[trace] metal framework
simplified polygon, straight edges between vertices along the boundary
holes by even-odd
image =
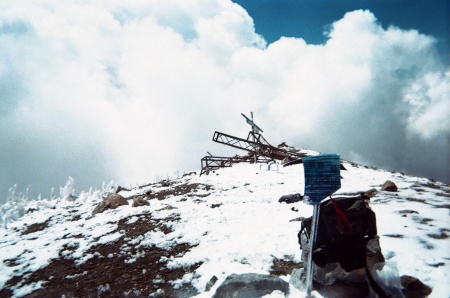
[[[251,154],[247,156],[224,157],[210,156],[204,156],[201,160],[202,169],[200,175],[205,173],[207,174],[211,171],[226,167],[230,167],[234,164],[243,162],[247,162],[251,163],[254,162],[254,158]],[[256,162],[265,163],[270,162],[270,159],[263,157],[259,157]]]
[[[247,137],[247,139],[240,138],[216,131],[213,136],[213,141],[219,143],[239,149],[244,150],[248,152],[247,156],[221,157],[213,156],[208,152],[209,156],[206,156],[201,159],[201,175],[210,171],[225,167],[230,167],[234,164],[243,162],[266,163],[276,160],[282,160],[283,164],[291,163],[293,161],[298,161],[307,154],[289,151],[270,145],[262,135],[263,130],[253,122],[253,114],[251,111],[251,119],[243,114],[241,114],[252,128]]]
[[[219,143],[239,149],[247,151],[249,155],[243,156],[237,155],[233,157],[221,157],[213,156],[208,152],[209,156],[206,156],[201,159],[201,171],[200,175],[207,173],[210,171],[225,167],[230,167],[234,164],[243,162],[256,163],[267,163],[276,160],[282,160],[284,164],[294,160],[298,160],[307,155],[296,152],[292,152],[275,147],[269,144],[262,135],[253,131],[250,131],[247,139],[243,139],[216,131],[213,136],[213,141]]]
[[[213,156],[208,152],[209,156],[206,156],[201,159],[201,167],[202,165],[200,176],[205,173],[209,173],[209,171],[225,167],[230,167],[234,164],[243,162],[258,163],[269,163],[270,161],[281,160],[283,165],[286,166],[302,163],[302,158],[308,155],[305,153],[301,153],[272,146],[267,141],[262,135],[263,130],[253,122],[253,114],[251,111],[251,119],[243,114],[241,114],[252,128],[247,137],[247,139],[240,138],[216,131],[213,136],[213,141],[219,143],[249,152],[246,156],[222,157]],[[345,169],[341,163],[341,169]]]
[[[259,156],[263,156],[275,160],[285,160],[286,158],[290,160],[298,159],[307,155],[300,153],[287,151],[270,145],[261,135],[255,136],[254,132],[250,132],[248,138],[244,139],[236,137],[219,132],[215,131],[213,138],[213,141],[219,143],[227,145],[236,148],[248,151],[253,153]],[[252,135],[256,141],[249,140]]]

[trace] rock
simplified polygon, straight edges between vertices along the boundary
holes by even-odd
[[[319,293],[323,297],[343,298],[352,297],[369,297],[369,287],[367,283],[359,283],[351,282],[337,281],[330,285],[323,285],[314,281],[313,289]],[[290,284],[299,290],[303,292],[306,290],[306,274],[304,268],[293,269],[289,282]]]
[[[98,213],[103,213],[107,208],[108,210],[107,203],[104,201],[103,201],[99,203],[94,209],[91,213],[91,215],[94,215]]]
[[[364,193],[364,196],[371,198],[375,196],[378,192],[375,188],[373,188],[369,190]]]
[[[196,175],[196,172],[194,171],[190,172],[188,172],[183,174],[182,177],[184,177],[192,175]]]
[[[74,200],[78,199],[78,197],[73,195],[70,195],[65,198],[65,199],[69,201],[76,201]]]
[[[288,221],[291,222],[300,221],[301,222],[305,220],[307,218],[300,216],[302,217],[295,218]]]
[[[278,200],[280,203],[284,202],[288,204],[294,203],[303,200],[303,196],[299,193],[295,193],[295,194],[284,195]]]
[[[120,195],[116,194],[110,194],[106,197],[102,199],[104,200],[98,204],[92,212],[92,215],[96,215],[95,214],[104,212],[107,209],[114,209],[122,205],[128,205],[128,203],[126,199]]]
[[[266,275],[251,273],[246,274],[233,274],[227,277],[223,283],[218,287],[213,297],[214,298],[233,298],[260,297],[270,294],[274,291],[282,291],[286,296],[289,292],[289,283],[274,275]]]
[[[122,191],[130,191],[130,189],[120,186],[118,186],[115,192],[118,193]]]
[[[398,188],[395,183],[389,180],[387,180],[383,185],[381,189],[383,191],[397,192]]]
[[[305,290],[305,286],[306,274],[304,270],[304,268],[294,268],[292,272],[289,280],[289,284],[291,284],[296,288],[301,291],[303,291]]]
[[[334,263],[329,263],[322,267],[317,266],[313,261],[314,272],[313,279],[317,282],[323,285],[331,285],[337,281],[341,281],[355,283],[366,283],[366,276],[365,267],[348,272],[344,270],[338,262]],[[375,264],[384,262],[384,258],[381,252],[379,241],[379,236],[375,236],[374,238],[369,240],[366,247],[366,255],[367,265],[370,271]],[[302,259],[304,262],[305,271],[308,265],[307,263],[309,252],[309,243],[304,233],[301,234],[302,251]]]
[[[338,281],[328,286],[321,285],[317,283],[314,284],[314,289],[323,297],[341,298],[356,297],[370,297],[370,291],[369,287],[367,283],[354,283],[348,282]]]
[[[342,298],[351,297],[369,297],[369,287],[366,281],[366,276],[365,267],[348,272],[343,269],[339,263],[329,263],[323,267],[319,267],[313,263],[314,269],[313,277],[314,281],[313,288],[317,291],[324,297]],[[301,239],[303,248],[302,253],[302,260],[304,260],[304,268],[296,269],[292,272],[289,283],[298,289],[304,292],[306,285],[306,278],[305,274],[308,265],[306,261],[309,253],[309,245],[306,241],[305,235],[303,233]],[[379,236],[376,236],[369,241],[366,247],[366,257],[368,268],[370,269],[377,265],[382,265],[385,260],[381,252],[379,241]]]
[[[168,210],[177,209],[177,208],[170,205],[168,205],[162,208],[157,210],[158,211]]]
[[[426,297],[432,292],[431,288],[424,284],[418,279],[414,277],[405,275],[404,275],[400,277],[401,284],[403,288],[403,291],[402,291],[406,298],[419,298]]]
[[[216,276],[213,276],[208,282],[205,287],[205,292],[209,292],[213,286],[214,286],[218,279]]]
[[[161,186],[164,187],[169,187],[170,185],[169,181],[165,180],[161,181]]]
[[[134,196],[132,200],[133,200],[132,207],[148,206],[151,204],[148,201],[141,197],[135,196]]]

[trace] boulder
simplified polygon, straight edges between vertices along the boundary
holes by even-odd
[[[389,180],[387,180],[382,186],[381,190],[384,191],[397,192],[398,188],[395,183]]]
[[[303,196],[299,193],[295,193],[295,194],[284,195],[280,197],[278,201],[281,203],[284,202],[288,204],[295,203],[303,200]]]
[[[132,200],[133,200],[132,207],[148,206],[151,204],[148,201],[143,198],[138,196],[134,196]]]
[[[322,267],[317,266],[313,261],[314,272],[313,279],[320,284],[325,285],[331,285],[336,282],[339,281],[354,283],[366,283],[366,276],[365,267],[348,272],[344,270],[338,262],[334,263],[329,263]],[[379,236],[375,236],[374,238],[369,240],[366,247],[366,259],[369,270],[371,270],[374,265],[378,263],[382,263],[385,261],[381,251],[379,240]],[[302,251],[302,259],[304,262],[305,271],[308,265],[307,263],[309,252],[309,243],[304,233],[301,234]]]
[[[223,283],[218,287],[213,297],[214,298],[233,298],[260,297],[270,294],[274,291],[280,291],[287,295],[289,294],[289,283],[274,275],[267,275],[251,273],[246,274],[233,274],[227,277]]]
[[[120,195],[118,194],[108,194],[107,197],[103,198],[103,201],[98,204],[92,212],[92,216],[98,213],[101,213],[108,209],[114,209],[122,205],[128,205],[128,203],[126,199]]]
[[[215,275],[208,281],[208,282],[205,287],[205,292],[209,292],[213,286],[214,286],[218,279]]]
[[[400,277],[401,284],[403,288],[403,294],[404,294],[406,298],[420,298],[427,297],[432,292],[431,288],[424,284],[418,279],[414,277],[406,275],[404,275]]]

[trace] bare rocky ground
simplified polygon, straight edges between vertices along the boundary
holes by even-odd
[[[124,235],[114,242],[94,245],[86,253],[94,256],[83,263],[77,264],[75,259],[63,257],[62,252],[73,251],[76,247],[64,247],[61,251],[58,259],[53,259],[47,266],[36,271],[29,271],[24,274],[16,275],[9,279],[0,291],[0,297],[13,297],[12,289],[18,285],[28,285],[39,281],[43,282],[41,288],[23,297],[191,297],[199,294],[193,286],[187,283],[180,286],[175,281],[179,280],[188,273],[193,273],[202,263],[192,264],[188,267],[169,269],[166,261],[172,257],[180,257],[194,247],[190,244],[184,243],[172,246],[168,249],[162,249],[155,246],[150,246],[137,248],[130,244],[130,240],[151,231],[159,230],[166,234],[173,232],[170,223],[179,220],[176,214],[166,218],[154,218],[148,209],[143,208],[141,214],[134,214],[139,218],[130,225],[126,216],[117,222],[117,231]],[[174,195],[183,196],[183,200],[191,200],[195,201],[208,196],[208,193],[196,194],[198,189],[209,191],[214,186],[195,183],[174,184],[165,181],[165,185],[146,185],[154,190],[147,199],[152,200],[163,200],[168,196]],[[270,274],[280,276],[290,275],[294,269],[302,268],[302,264],[294,262],[288,256],[284,259],[274,258]],[[436,208],[444,208],[449,209],[449,205],[436,204],[433,200],[424,200],[412,197],[400,197],[395,193],[390,193],[378,198],[374,198],[373,202],[379,204],[386,200],[413,201],[430,205]],[[401,217],[409,217],[423,225],[427,225],[432,219],[420,217],[418,211],[405,209],[398,212]],[[20,234],[29,236],[46,229],[49,224],[48,220],[41,223],[31,225],[20,230]],[[413,185],[414,189],[418,194],[438,187],[431,183]],[[429,238],[447,240],[449,229],[444,229],[438,234],[429,234]],[[14,268],[22,261],[18,259],[7,259],[3,262],[9,267]],[[71,221],[80,220],[80,216],[74,209],[66,220]],[[450,197],[449,187],[445,187],[438,196]],[[326,296],[329,289],[315,285],[316,289],[322,294]],[[363,288],[355,289],[361,293],[368,293],[367,285],[362,285]],[[404,235],[390,234],[384,234],[388,237],[401,238]],[[129,255],[138,255],[142,256],[130,262]],[[426,295],[417,295],[413,294],[406,297],[425,297]],[[77,237],[76,233],[71,235],[66,237]],[[212,204],[211,208],[221,207]],[[143,190],[142,197],[146,195]],[[342,287],[348,287],[343,283]],[[442,264],[432,264],[437,266]]]
[[[150,212],[144,212],[139,215],[139,220],[131,224],[127,224],[128,218],[123,218],[119,221],[117,230],[124,235],[114,243],[100,244],[90,248],[86,254],[90,253],[95,256],[79,266],[74,260],[64,258],[60,253],[60,258],[54,260],[46,267],[23,276],[13,276],[0,291],[0,297],[12,297],[11,288],[19,284],[29,284],[40,281],[44,281],[42,288],[24,297],[147,297],[151,295],[158,297],[188,297],[198,294],[193,287],[186,285],[180,288],[176,288],[170,283],[181,278],[187,273],[193,271],[202,264],[195,264],[189,267],[180,269],[166,269],[166,263],[161,258],[177,257],[187,252],[192,246],[185,244],[178,245],[166,250],[156,247],[148,247],[142,248],[138,251],[125,240],[134,238],[156,229],[160,230],[165,234],[173,232],[167,224],[178,218],[153,219]],[[162,200],[168,195],[182,192],[188,193],[199,185],[182,185],[153,194],[153,198]],[[30,225],[21,234],[28,235],[46,229],[48,221],[42,223]],[[133,262],[127,262],[128,256],[138,253],[142,256]],[[14,267],[20,260],[8,259],[7,266]],[[64,251],[74,250],[74,247],[64,247]],[[76,214],[71,220],[80,220]]]
[[[151,214],[144,213],[145,217],[130,225],[126,224],[127,219],[122,219],[118,224],[118,230],[124,231],[124,237],[112,243],[96,245],[87,252],[95,256],[82,264],[77,266],[74,261],[63,257],[52,261],[47,267],[31,273],[27,276],[14,277],[7,282],[5,288],[0,291],[0,297],[10,297],[13,293],[8,289],[20,283],[31,283],[41,281],[46,281],[42,288],[25,297],[135,297],[148,296],[154,293],[162,293],[157,296],[177,297],[188,297],[195,293],[195,289],[188,287],[176,289],[169,282],[182,278],[185,273],[194,271],[200,264],[187,268],[172,270],[167,269],[164,262],[160,261],[161,257],[177,256],[183,254],[191,248],[188,244],[175,246],[170,250],[165,250],[155,247],[145,248],[140,253],[144,256],[131,263],[126,262],[128,253],[136,254],[136,249],[123,240],[128,237],[135,237],[157,228],[167,233],[171,231],[160,220],[156,221],[151,219]],[[9,260],[10,266],[14,266],[15,260]],[[70,246],[65,248],[71,250]]]
[[[189,251],[193,247],[188,244],[176,245],[167,250],[162,249],[155,246],[140,248],[139,251],[126,240],[132,239],[150,231],[159,230],[166,234],[171,233],[170,222],[180,220],[175,216],[162,219],[152,218],[151,212],[143,210],[141,214],[136,215],[140,218],[131,224],[127,224],[129,218],[123,218],[117,223],[118,227],[116,231],[120,231],[124,235],[115,242],[93,246],[85,254],[94,254],[94,257],[81,264],[76,264],[76,260],[65,258],[61,252],[73,251],[75,247],[64,247],[59,254],[59,258],[54,260],[46,267],[22,276],[15,276],[6,282],[5,286],[0,291],[0,297],[12,297],[13,293],[10,289],[20,284],[30,284],[41,281],[45,282],[41,288],[23,297],[84,297],[191,297],[199,294],[195,288],[188,284],[178,287],[173,282],[180,279],[187,273],[194,273],[201,263],[195,264],[184,268],[168,269],[165,261],[173,257],[179,257]],[[164,181],[163,185],[172,187],[152,193],[150,199],[164,200],[166,196],[175,195],[186,195],[188,198],[190,193],[194,193],[198,187],[208,190],[211,186],[194,183],[190,184],[172,185]],[[274,259],[272,274],[280,276],[290,274],[294,268],[299,268],[303,266],[289,259]],[[20,234],[29,235],[46,229],[49,224],[48,220],[42,223],[29,225]],[[17,259],[6,259],[6,265],[13,268],[21,261]],[[128,256],[139,254],[143,256],[132,262],[128,262]],[[80,220],[79,215],[75,214],[72,218],[66,219],[72,221]]]

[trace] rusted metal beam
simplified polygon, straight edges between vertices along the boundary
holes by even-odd
[[[271,145],[261,136],[257,142],[244,139],[233,136],[216,131],[213,137],[213,141],[219,143],[227,145],[236,148],[248,151],[258,155],[267,157],[272,159],[281,160],[287,159],[291,160],[300,158],[306,156],[306,154],[295,152],[291,152],[275,147]],[[264,144],[262,140],[266,141]]]
[[[210,156],[206,156],[201,159],[201,169],[200,176],[205,173],[207,173],[210,171],[215,170],[226,167],[231,167],[233,164],[245,162],[254,163],[254,158],[253,154],[250,154],[246,156],[224,157]],[[261,157],[257,157],[256,162],[261,163],[268,163],[271,159],[265,157],[259,156]]]

